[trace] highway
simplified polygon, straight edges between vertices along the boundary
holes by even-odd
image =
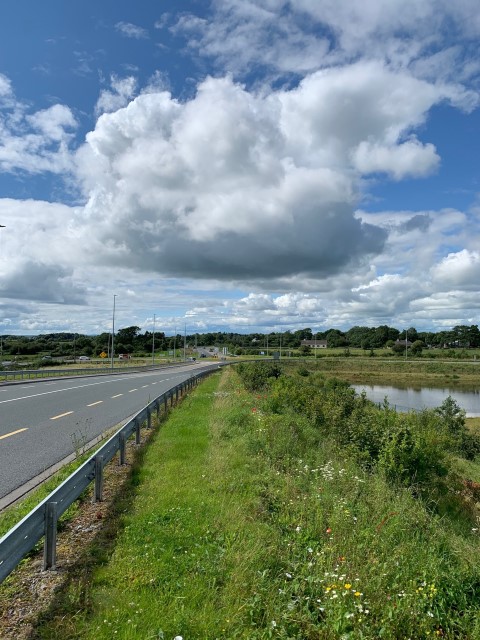
[[[209,367],[194,364],[185,366],[131,373],[38,381],[4,386],[0,386],[0,500],[12,492],[18,489],[110,428],[124,421],[166,390],[187,379],[191,374]]]

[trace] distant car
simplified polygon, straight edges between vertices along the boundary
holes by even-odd
[[[194,357],[190,357],[189,356],[188,361],[193,362],[197,361],[196,360],[196,358]]]
[[[128,354],[119,354],[118,357],[120,359],[130,359],[130,355]]]
[[[52,359],[52,356],[46,355],[47,356],[43,356],[42,359],[43,360],[48,360]]]
[[[79,356],[78,359],[80,361],[88,361],[91,359],[87,356]]]

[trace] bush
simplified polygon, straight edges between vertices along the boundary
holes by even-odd
[[[252,363],[242,363],[238,365],[237,370],[246,388],[251,391],[256,391],[264,389],[267,385],[270,378],[279,378],[282,372],[280,366],[272,362],[254,362]]]

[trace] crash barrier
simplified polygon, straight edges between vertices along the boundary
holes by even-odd
[[[120,465],[125,464],[125,452],[127,439],[135,433],[135,443],[140,444],[140,430],[143,424],[150,429],[153,411],[158,416],[162,407],[167,411],[169,400],[171,405],[184,393],[197,384],[199,380],[219,369],[211,369],[193,375],[186,380],[166,391],[151,402],[119,429],[112,437],[36,507],[0,539],[0,583],[7,577],[25,556],[32,550],[42,537],[45,537],[43,564],[44,570],[56,567],[56,540],[58,519],[81,495],[90,484],[94,482],[93,501],[102,501],[103,479],[103,469],[114,457],[118,452]]]
[[[119,365],[117,362],[115,367],[108,366],[70,369],[55,369],[51,368],[33,369],[8,369],[0,370],[0,382],[19,381],[24,381],[39,378],[57,377],[64,378],[82,376],[121,374],[175,366],[188,365],[192,362],[181,362],[173,363],[166,363],[142,365]]]

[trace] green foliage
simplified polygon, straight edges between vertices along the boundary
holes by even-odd
[[[450,395],[444,401],[440,407],[435,410],[441,421],[441,426],[449,436],[450,442],[450,448],[455,452],[467,459],[473,460],[476,456],[480,454],[480,438],[476,435],[468,432],[465,421],[465,412]]]
[[[237,368],[237,370],[247,389],[252,391],[261,390],[266,386],[270,378],[279,378],[282,372],[280,366],[273,362],[253,362],[251,363],[240,363]]]

